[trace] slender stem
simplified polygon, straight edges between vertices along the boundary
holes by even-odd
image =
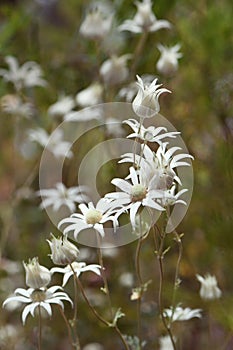
[[[77,331],[77,306],[78,296],[77,289],[76,278],[77,278],[75,270],[73,268],[72,264],[70,264],[70,267],[73,273],[74,287],[74,315],[72,321],[71,319],[71,324],[73,332],[73,336],[75,340],[74,345],[75,349],[80,350],[81,348],[79,338]]]
[[[75,346],[73,345],[73,341],[71,332],[70,325],[66,317],[62,307],[59,304],[58,307],[59,305],[59,310],[65,322],[67,329],[68,333],[68,337],[71,348],[74,348],[75,350]]]
[[[41,350],[41,346],[42,332],[42,323],[41,312],[41,308],[39,304],[38,307],[39,314],[38,327],[38,350]]]
[[[143,50],[144,47],[148,36],[148,32],[145,32],[141,35],[135,50],[134,53],[133,58],[134,56],[131,68],[131,72],[132,78],[135,74],[135,73],[137,66],[142,54]]]

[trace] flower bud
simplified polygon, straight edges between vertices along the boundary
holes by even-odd
[[[212,300],[220,298],[222,293],[220,289],[218,288],[217,283],[216,277],[208,274],[204,277],[201,276],[197,274],[196,276],[198,280],[201,284],[200,293],[201,298],[207,300]]]
[[[49,270],[45,267],[40,265],[38,259],[38,257],[35,257],[31,260],[30,258],[28,263],[23,262],[24,267],[26,272],[26,282],[27,286],[32,287],[30,288],[37,289],[42,288],[48,285],[51,279],[51,274]]]
[[[70,264],[76,260],[78,256],[79,252],[78,248],[72,243],[68,240],[66,236],[61,237],[57,238],[52,235],[52,239],[51,241],[47,240],[49,244],[52,254],[50,255],[52,260],[54,264],[59,265],[66,265]]]
[[[128,69],[126,65],[127,60],[132,56],[128,54],[118,57],[113,55],[110,59],[106,60],[102,65],[100,69],[100,74],[103,80],[106,85],[111,86],[123,83],[127,78],[129,73]]]
[[[172,47],[166,47],[161,44],[157,46],[160,51],[161,55],[156,65],[158,72],[168,77],[172,75],[177,71],[178,67],[178,59],[182,57],[182,54],[178,52],[180,48],[180,45],[178,44]]]
[[[80,33],[84,36],[83,37],[95,40],[100,40],[104,39],[106,35],[110,32],[112,24],[113,16],[113,15],[108,13],[104,14],[100,9],[96,8],[89,12],[81,25],[80,29]]]
[[[89,86],[81,91],[76,95],[76,100],[79,105],[80,106],[84,108],[85,107],[86,107],[98,104],[102,102],[103,87],[100,83],[96,82],[94,82]]]

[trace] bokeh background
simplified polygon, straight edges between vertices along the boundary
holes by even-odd
[[[153,6],[156,16],[170,21],[173,25],[172,30],[163,30],[150,34],[142,54],[138,59],[137,74],[154,74],[172,93],[161,98],[161,112],[182,134],[183,139],[194,158],[194,193],[188,212],[177,231],[184,233],[183,244],[183,256],[180,268],[181,285],[176,299],[184,306],[203,308],[203,318],[180,326],[178,332],[183,334],[183,349],[207,349],[209,322],[211,325],[212,349],[233,349],[233,219],[232,215],[233,203],[232,181],[233,177],[233,130],[233,31],[232,27],[233,9],[231,0],[216,1],[212,0],[155,0]],[[21,147],[27,129],[40,126],[51,132],[59,122],[47,115],[48,107],[57,100],[59,95],[74,95],[95,80],[99,80],[99,66],[111,53],[122,54],[134,52],[139,36],[126,33],[111,38],[100,51],[95,42],[82,38],[79,32],[80,25],[91,2],[82,0],[37,0],[0,1],[0,67],[6,67],[4,56],[11,55],[16,56],[20,64],[30,60],[38,62],[41,66],[48,84],[46,89],[36,88],[27,92],[35,104],[36,112],[33,118],[24,119],[9,115],[1,111],[0,144],[0,231],[1,237],[0,286],[0,298],[2,302],[15,288],[24,286],[24,273],[21,262],[37,255],[44,266],[52,266],[46,241],[50,232],[58,232],[49,220],[45,212],[37,209],[41,201],[32,194],[39,189],[37,170],[40,154],[28,159],[22,156]],[[134,255],[136,242],[120,248],[106,251],[105,261],[114,306],[120,306],[127,316],[118,322],[124,334],[135,334],[136,305],[130,300],[131,289],[135,284],[131,280],[134,269]],[[158,348],[158,337],[164,332],[158,319],[157,286],[158,273],[155,257],[149,241],[142,248],[142,267],[145,280],[153,279],[154,283],[149,287],[143,303],[144,331],[148,340],[145,349]],[[23,329],[20,322],[20,312],[1,310],[0,315],[0,349],[36,349],[36,320],[31,318]],[[82,345],[98,342],[106,349],[121,349],[121,345],[111,331],[100,325],[89,311],[81,299],[79,310],[80,317],[79,330]],[[159,54],[156,44],[175,45],[178,41],[181,45],[182,57],[179,61],[179,69],[172,77],[166,78],[159,75],[155,67]],[[46,319],[43,336],[44,349],[62,350],[67,348],[66,331],[57,311],[51,321]],[[222,294],[222,299],[209,303],[203,302],[199,295],[199,284],[195,277],[196,273],[203,275],[209,273],[216,275]],[[165,305],[169,306],[170,293],[177,256],[177,247],[170,237],[171,252],[166,255],[165,281],[167,285],[165,292]],[[118,25],[135,14],[134,1],[119,0],[107,3],[115,12],[114,26]],[[103,297],[99,290],[101,282],[90,274],[84,282],[94,303],[105,313]],[[12,86],[0,78],[0,97],[14,92]],[[94,249],[83,247],[83,257],[91,262],[95,261],[96,253]],[[106,181],[103,190],[108,187],[107,181],[114,175],[115,165],[107,171],[107,180],[101,174],[101,181]],[[76,177],[64,174],[64,182],[70,186],[74,184]],[[12,325],[10,340],[5,340],[6,325]],[[118,101],[117,93],[121,86],[113,89],[111,95],[113,101]],[[78,158],[85,154],[85,143],[82,144]],[[92,140],[87,140],[87,148],[91,145]]]

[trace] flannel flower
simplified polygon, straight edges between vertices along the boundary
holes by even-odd
[[[54,211],[58,211],[61,206],[65,206],[69,208],[70,212],[72,212],[73,213],[76,209],[76,203],[88,202],[88,198],[84,191],[88,189],[84,186],[79,186],[67,188],[63,183],[57,183],[54,189],[43,189],[35,193],[37,194],[37,195],[42,197],[42,202],[40,206],[42,208],[46,208],[50,206],[52,206],[52,207]]]
[[[32,103],[28,102],[23,102],[23,101],[19,96],[11,94],[6,94],[8,95],[3,96],[0,101],[1,108],[4,112],[9,114],[23,117],[28,118],[32,117],[34,113],[34,109]]]
[[[159,143],[160,144],[163,139],[167,137],[170,138],[174,138],[181,132],[167,132],[167,129],[164,127],[158,127],[150,126],[146,128],[140,123],[137,120],[133,119],[129,119],[124,121],[123,122],[123,123],[128,125],[132,128],[134,132],[127,136],[127,138],[138,138],[144,141],[153,142]]]
[[[201,309],[192,309],[188,307],[186,308],[182,308],[182,307],[178,305],[173,309],[172,307],[168,308],[163,311],[163,315],[168,318],[170,322],[180,321],[184,321],[189,320],[193,318],[201,318]]]
[[[137,74],[137,82],[138,90],[137,94],[132,103],[132,107],[136,115],[137,115],[141,118],[150,118],[157,114],[160,110],[159,99],[160,95],[165,92],[170,92],[171,91],[165,88],[159,88],[163,85],[161,84],[157,84],[157,78],[152,81],[149,85],[145,84],[141,78]]]
[[[42,86],[46,86],[47,82],[42,78],[42,71],[40,67],[36,62],[30,61],[29,61],[25,63],[20,67],[16,58],[12,56],[6,56],[5,60],[9,67],[9,70],[5,69],[0,69],[0,76],[2,76],[4,80],[8,82],[8,81],[13,83],[15,87],[16,90],[20,90],[25,87]]]
[[[48,114],[52,116],[63,116],[72,111],[72,110],[75,106],[76,105],[74,99],[70,96],[61,96],[55,103],[50,106],[48,110]]]
[[[110,31],[112,25],[113,15],[104,10],[97,7],[89,12],[86,16],[80,27],[80,33],[83,37],[94,40],[103,40]]]
[[[33,259],[29,259],[28,263],[23,262],[24,267],[26,274],[26,285],[32,288],[36,289],[40,288],[45,287],[50,283],[51,278],[51,274],[49,270],[45,267],[39,264],[39,262],[38,257],[34,257]]]
[[[152,10],[152,5],[151,0],[144,0],[141,2],[137,1],[135,3],[137,7],[137,12],[132,20],[127,20],[122,24],[119,26],[119,30],[122,31],[129,31],[135,33],[150,32],[154,32],[159,30],[163,28],[167,28],[167,29],[171,28],[171,24],[166,20],[158,20],[154,14]]]
[[[156,67],[159,73],[163,74],[165,76],[170,76],[176,72],[178,68],[178,59],[182,57],[182,54],[179,52],[180,46],[179,44],[176,45],[171,47],[167,47],[160,44],[157,46],[161,54],[161,55],[156,65]]]
[[[80,274],[87,271],[90,271],[100,276],[101,274],[100,269],[101,271],[101,266],[97,264],[92,264],[88,265],[87,266],[85,262],[72,262],[72,263],[63,268],[57,267],[55,267],[51,269],[51,273],[56,273],[54,272],[62,273],[64,274],[62,287],[63,286],[64,287],[68,281],[70,277],[74,275],[75,272],[76,277],[79,278]]]
[[[160,211],[166,210],[156,201],[164,196],[163,192],[156,189],[158,180],[157,176],[153,177],[148,181],[143,181],[146,179],[142,177],[140,171],[139,173],[131,166],[129,176],[130,182],[123,179],[117,178],[113,179],[111,183],[119,188],[122,192],[114,192],[106,194],[105,197],[109,200],[113,210],[119,209],[117,214],[118,216],[128,209],[130,212],[130,220],[133,228],[135,229],[136,225],[136,215],[138,211],[141,206],[151,208]]]
[[[41,128],[37,128],[35,129],[30,129],[28,133],[28,137],[30,141],[38,143],[40,145],[45,148],[46,147],[56,158],[65,157],[70,158],[74,155],[70,149],[72,145],[70,142],[66,141],[63,140],[63,131],[59,129],[58,129],[50,135],[43,129]]]
[[[108,60],[104,61],[100,68],[100,74],[103,80],[106,85],[111,86],[123,83],[128,77],[129,73],[129,71],[127,67],[127,60],[131,58],[131,54],[126,54],[119,57],[113,55]]]
[[[52,239],[47,241],[50,247],[51,251],[50,257],[54,264],[59,265],[66,265],[71,263],[77,260],[79,254],[79,250],[74,244],[69,241],[68,242],[67,236],[64,236],[57,238],[51,234]]]
[[[117,219],[112,214],[111,207],[109,202],[102,198],[101,198],[95,206],[91,201],[88,205],[84,204],[79,204],[79,208],[82,214],[76,213],[72,214],[69,218],[66,218],[60,221],[58,227],[59,229],[64,224],[70,224],[64,229],[63,234],[67,234],[71,231],[74,231],[74,237],[76,240],[78,235],[82,230],[92,228],[96,230],[103,238],[105,234],[103,224],[108,221],[112,221],[115,230],[118,225]]]
[[[208,274],[203,277],[197,274],[196,276],[198,281],[201,283],[200,294],[201,298],[205,300],[212,300],[220,298],[222,293],[221,291],[217,285],[217,281],[215,276],[210,276],[212,275]]]
[[[68,295],[64,291],[57,291],[63,289],[59,286],[53,286],[47,289],[45,288],[34,289],[34,288],[25,289],[21,288],[17,288],[14,293],[15,295],[7,298],[3,304],[3,308],[9,303],[14,302],[18,302],[27,304],[24,309],[22,313],[22,321],[25,325],[26,317],[30,314],[34,317],[35,312],[38,307],[42,308],[52,317],[52,311],[51,304],[57,304],[64,308],[63,300],[68,301],[72,304],[72,302]]]

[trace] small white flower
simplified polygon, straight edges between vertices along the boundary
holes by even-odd
[[[164,192],[164,198],[158,199],[158,201],[162,206],[167,207],[165,206],[170,206],[178,203],[186,205],[186,202],[178,198],[184,193],[188,191],[187,189],[183,189],[175,193],[176,191],[176,186],[174,185],[173,184],[172,188],[165,191]]]
[[[23,102],[19,96],[15,95],[6,95],[1,98],[1,107],[4,112],[14,115],[19,115],[23,117],[30,118],[33,114],[33,106],[31,103],[27,102]]]
[[[173,346],[172,342],[170,338],[171,337],[167,335],[167,336],[160,337],[159,339],[159,343],[160,347],[159,350],[172,350],[174,349]]]
[[[210,276],[212,275],[208,274],[203,277],[197,274],[196,276],[198,280],[201,284],[200,293],[201,298],[205,300],[212,300],[217,299],[221,297],[222,293],[221,291],[217,285],[217,281],[215,276]]]
[[[137,74],[137,78],[138,92],[132,103],[132,106],[134,111],[139,117],[146,118],[150,118],[154,116],[155,114],[159,113],[160,109],[159,101],[158,100],[161,94],[165,92],[170,92],[168,89],[164,88],[159,88],[163,85],[161,84],[157,84],[157,78],[153,80],[150,84],[151,85],[144,85],[143,80]]]
[[[96,82],[94,83],[93,83],[89,86],[81,91],[76,95],[76,100],[79,106],[83,107],[82,108],[98,104],[102,102],[103,87],[100,83]]]
[[[9,67],[9,70],[5,69],[0,69],[0,76],[2,76],[5,81],[8,81],[13,83],[17,91],[24,87],[43,86],[47,85],[47,83],[42,77],[42,71],[40,67],[36,62],[30,61],[29,61],[25,63],[20,67],[16,58],[12,56],[6,56],[5,60]]]
[[[100,68],[100,74],[105,84],[109,86],[120,84],[124,82],[127,78],[129,74],[129,71],[126,64],[127,60],[131,58],[131,54],[128,54],[118,57],[114,55],[109,59],[108,59],[104,62],[103,63]]]
[[[83,22],[80,27],[80,32],[83,37],[95,40],[100,40],[104,39],[111,29],[113,17],[113,15],[109,13],[103,13],[103,11],[97,7],[89,12],[86,16]]]
[[[63,140],[63,131],[60,129],[55,130],[50,136],[45,130],[41,128],[36,128],[38,129],[30,129],[28,132],[28,137],[30,141],[36,142],[43,147],[46,147],[56,158],[65,157],[70,158],[73,156],[73,152],[70,149],[72,145],[70,142],[66,141]]]
[[[71,276],[73,276],[74,273],[74,271],[78,279],[81,273],[88,271],[90,271],[100,276],[101,274],[100,269],[101,271],[101,266],[97,264],[92,264],[88,265],[87,266],[85,262],[73,262],[70,264],[63,268],[56,267],[51,269],[51,272],[54,273],[56,272],[64,274],[62,287],[63,286],[64,287],[68,281]]]
[[[156,189],[157,177],[153,177],[149,182],[144,181],[144,178],[140,177],[141,173],[138,174],[135,169],[131,167],[129,176],[131,183],[125,180],[118,178],[112,179],[111,183],[118,187],[122,192],[115,192],[106,194],[104,197],[112,201],[110,203],[113,209],[119,208],[118,216],[124,212],[128,210],[130,211],[130,220],[133,228],[135,229],[136,225],[136,215],[138,211],[141,206],[146,207],[152,208],[159,211],[163,211],[165,210],[161,205],[156,202],[157,199],[163,197],[163,192]]]
[[[184,321],[189,320],[193,318],[201,318],[201,309],[192,309],[188,307],[187,308],[183,308],[179,306],[176,306],[174,310],[172,307],[171,307],[164,310],[163,313],[164,317],[170,318],[169,319],[170,322],[180,321]]]
[[[57,238],[51,234],[52,238],[52,240],[51,241],[47,240],[49,244],[51,250],[51,254],[50,256],[54,264],[61,265],[65,265],[69,264],[73,262],[78,259],[79,252],[78,248],[72,243],[68,240],[66,236],[61,237]]]
[[[50,106],[48,110],[48,114],[52,116],[63,116],[69,112],[75,107],[75,103],[74,99],[70,96],[61,96],[56,102]]]
[[[167,137],[170,138],[174,138],[181,132],[167,132],[167,129],[164,127],[158,127],[150,126],[146,129],[144,126],[134,119],[127,119],[129,120],[125,120],[122,122],[128,125],[133,129],[134,133],[131,134],[126,137],[129,138],[139,138],[142,140],[150,142],[154,142],[161,143],[161,139],[162,140]]]
[[[121,137],[125,135],[125,131],[122,126],[122,124],[119,120],[115,118],[110,117],[106,119],[105,123],[106,131],[108,135],[112,135],[116,137]]]
[[[51,274],[49,270],[45,267],[39,264],[38,257],[34,257],[33,259],[29,259],[28,263],[23,262],[26,274],[26,285],[30,287],[35,289],[40,288],[47,286],[50,282],[51,278]]]
[[[89,107],[91,108],[86,108],[82,110],[76,111],[72,111],[66,114],[64,118],[66,120],[78,122],[84,122],[92,120],[98,120],[102,119],[103,110],[102,107],[103,106],[97,105],[93,106]]]
[[[182,57],[182,55],[179,51],[180,49],[180,45],[178,44],[172,47],[167,47],[160,44],[157,46],[161,54],[161,55],[156,65],[157,70],[162,74],[166,76],[170,76],[174,74],[177,71],[178,67],[178,59]]]
[[[108,221],[112,221],[115,230],[118,224],[117,219],[111,214],[114,214],[110,210],[110,203],[105,200],[106,199],[101,198],[98,202],[95,207],[91,201],[88,205],[84,204],[79,204],[79,208],[82,214],[73,214],[68,218],[61,220],[58,226],[59,229],[63,224],[70,224],[64,229],[63,233],[66,234],[70,232],[70,231],[74,231],[74,237],[76,240],[78,235],[82,230],[92,228],[96,230],[103,238],[105,234],[103,224]]]
[[[159,30],[163,28],[171,28],[171,24],[166,20],[157,20],[157,19],[152,10],[152,5],[151,0],[143,0],[142,2],[136,1],[135,3],[137,7],[137,12],[133,19],[131,20],[127,20],[122,24],[119,26],[119,30],[124,31],[129,31],[135,33],[150,32],[154,32]]]
[[[88,189],[84,186],[77,186],[68,188],[62,183],[57,183],[54,189],[43,189],[35,193],[37,194],[37,195],[42,197],[42,202],[40,206],[42,208],[46,208],[50,206],[54,207],[53,208],[53,211],[58,211],[61,206],[65,206],[69,208],[70,212],[72,212],[73,213],[76,209],[76,203],[88,202],[88,198],[85,192]]]
[[[18,302],[28,304],[24,309],[22,315],[22,321],[25,325],[26,317],[30,314],[34,317],[35,312],[38,307],[42,308],[52,317],[52,309],[50,304],[57,304],[64,308],[63,300],[69,301],[72,305],[72,301],[66,293],[61,291],[57,292],[57,290],[62,290],[61,286],[53,286],[47,289],[42,288],[38,289],[30,288],[29,289],[17,288],[14,293],[16,295],[6,299],[3,304],[3,307],[9,303],[14,302]]]

